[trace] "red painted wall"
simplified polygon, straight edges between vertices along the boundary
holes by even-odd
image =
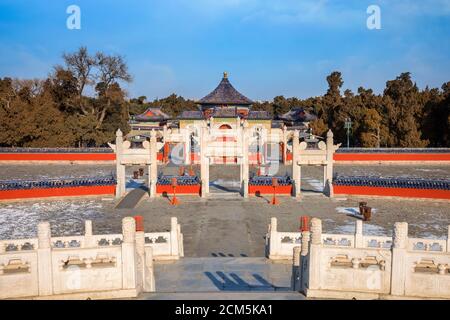
[[[450,199],[450,190],[423,189],[399,188],[368,187],[364,186],[333,186],[334,194],[353,195],[364,195],[387,196],[397,197],[416,198],[446,199]]]
[[[196,185],[178,185],[176,188],[176,194],[183,194],[200,195],[201,189],[200,184]],[[156,188],[156,193],[159,194],[168,193],[166,194],[172,195],[173,193],[173,189],[171,185],[157,185]]]
[[[254,195],[258,194],[256,193],[263,194],[268,194],[272,195],[274,190],[272,186],[263,186],[249,185],[249,194]],[[276,194],[283,195],[290,195],[292,192],[292,185],[289,185],[285,186],[280,186],[276,187]]]
[[[116,158],[114,153],[0,153],[0,161],[114,161]]]
[[[334,153],[334,160],[338,162],[365,161],[428,161],[450,161],[450,153],[399,153],[395,154],[389,153]]]
[[[6,190],[0,191],[0,200],[22,199],[27,198],[36,198],[59,197],[81,196],[94,195],[115,195],[115,184],[110,186],[85,186],[75,187],[53,188],[30,189],[10,190]]]

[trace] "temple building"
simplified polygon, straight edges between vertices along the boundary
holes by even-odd
[[[151,129],[157,131],[158,146],[161,150],[158,156],[158,160],[167,161],[174,147],[181,143],[185,144],[183,150],[176,150],[187,163],[199,163],[200,134],[202,126],[207,125],[215,140],[210,142],[211,149],[215,152],[210,158],[211,164],[238,163],[238,159],[234,151],[239,149],[242,139],[238,133],[243,124],[250,130],[249,161],[253,164],[260,164],[270,161],[280,161],[284,162],[290,158],[292,134],[293,130],[299,130],[305,137],[308,133],[308,122],[316,118],[301,108],[295,108],[275,120],[269,112],[252,110],[253,101],[248,98],[235,89],[228,79],[228,75],[225,71],[222,79],[214,90],[196,102],[198,106],[198,110],[183,111],[178,117],[172,119],[159,108],[149,108],[143,113],[132,118],[130,122],[131,131],[127,136],[130,140],[139,142],[149,138]]]

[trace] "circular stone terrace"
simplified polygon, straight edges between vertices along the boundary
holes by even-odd
[[[168,229],[171,216],[178,217],[184,236],[185,255],[189,257],[264,257],[264,238],[271,217],[277,217],[279,231],[298,231],[300,223],[300,216],[305,215],[322,219],[326,233],[353,233],[356,219],[353,215],[361,198],[328,198],[320,194],[322,171],[319,167],[308,167],[302,171],[302,184],[306,194],[301,201],[288,197],[280,197],[280,205],[271,207],[268,203],[270,197],[252,197],[247,200],[240,198],[202,200],[198,197],[188,196],[180,197],[181,205],[171,206],[167,198],[146,199],[133,209],[115,209],[116,199],[104,197],[59,199],[55,200],[45,199],[9,202],[0,202],[0,239],[35,237],[38,221],[50,220],[53,236],[82,234],[84,220],[89,219],[93,221],[95,233],[121,232],[121,219],[125,216],[143,215],[145,222],[145,231],[150,232]],[[371,198],[364,199],[374,210],[371,221],[364,224],[364,233],[390,236],[395,222],[404,221],[409,222],[409,234],[414,237],[443,238],[447,235],[447,227],[450,223],[450,203],[443,201],[431,201]],[[115,165],[0,165],[1,179],[34,179],[109,175],[115,171]],[[360,175],[403,176],[436,179],[450,179],[450,166],[346,166],[335,166],[335,173],[345,175]],[[211,166],[211,183],[232,186],[239,178],[239,166]],[[177,174],[178,167],[162,166],[159,170],[166,174]],[[137,169],[130,166],[127,170],[128,187],[133,189],[132,172]],[[280,176],[290,172],[290,167],[281,166],[279,170]]]

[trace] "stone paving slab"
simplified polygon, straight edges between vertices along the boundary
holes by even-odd
[[[159,292],[194,292],[241,291],[245,292],[250,291],[291,291],[291,268],[288,268],[286,264],[278,263],[274,263],[265,258],[183,258],[174,263],[168,264],[155,263],[155,268],[156,290]]]
[[[143,300],[225,300],[295,300],[306,300],[305,296],[299,293],[293,292],[284,292],[280,291],[268,292],[259,292],[255,291],[249,292],[229,292],[224,291],[220,292],[203,292],[181,293],[146,293],[141,295],[136,299]]]

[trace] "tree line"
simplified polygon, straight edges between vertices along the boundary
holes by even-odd
[[[144,96],[127,99],[127,94],[121,85],[133,81],[123,56],[110,55],[100,52],[91,55],[85,47],[81,47],[76,52],[63,54],[64,65],[56,65],[46,79],[22,79],[0,78],[0,146],[27,147],[76,147],[103,146],[114,139],[116,128],[129,132],[128,122],[131,116],[142,113],[149,107],[161,107],[162,111],[173,117],[177,116],[184,110],[197,110],[196,102],[174,94],[167,97],[150,101]],[[395,79],[388,81],[382,94],[375,94],[372,90],[361,87],[355,93],[350,90],[342,90],[344,82],[340,72],[334,71],[327,78],[328,88],[324,95],[305,99],[277,96],[271,101],[255,102],[252,109],[268,111],[275,118],[298,106],[317,116],[310,124],[314,134],[324,136],[329,128],[333,131],[337,142],[346,142],[345,119],[351,119],[352,123],[350,145],[360,147],[450,147],[450,81],[437,88],[419,89],[408,72],[402,73]]]

